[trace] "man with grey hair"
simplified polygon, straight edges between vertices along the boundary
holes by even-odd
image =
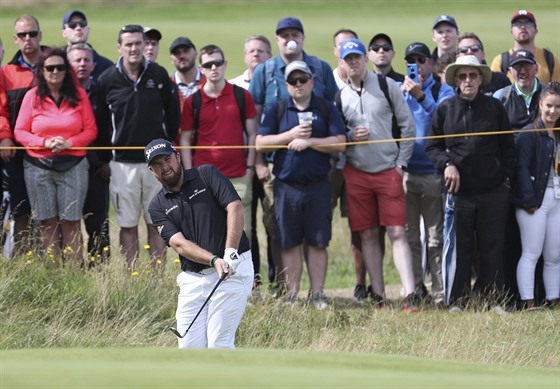
[[[253,73],[256,67],[261,63],[272,57],[271,46],[270,41],[263,35],[249,35],[244,41],[244,50],[243,48],[244,62],[247,69],[239,76],[229,80],[230,83],[244,88],[248,90]]]
[[[108,218],[109,204],[109,188],[110,170],[109,165],[112,155],[109,150],[87,150],[87,157],[89,164],[89,174],[88,189],[83,207],[84,223],[88,237],[89,266],[93,266],[98,261],[103,261],[109,254],[108,248],[110,247]],[[67,54],[68,60],[76,75],[80,85],[87,93],[94,110],[96,109],[95,98],[95,79],[91,76],[95,66],[93,50],[87,43],[77,43],[67,47]],[[110,139],[103,139],[104,132],[99,132],[97,138],[90,146],[105,146],[110,144]]]

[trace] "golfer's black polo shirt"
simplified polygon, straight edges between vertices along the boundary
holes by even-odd
[[[172,192],[164,187],[150,203],[149,212],[153,222],[167,246],[171,237],[177,233],[182,232],[186,239],[220,257],[224,254],[226,240],[227,214],[225,207],[232,202],[240,199],[231,182],[214,167],[210,165],[204,165],[199,168],[184,170],[184,182],[179,192]],[[183,271],[197,272],[209,266],[192,261],[180,255],[181,267]],[[244,232],[237,250],[242,253],[250,249],[248,240]]]

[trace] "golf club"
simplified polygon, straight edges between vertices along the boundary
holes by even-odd
[[[169,326],[169,330],[175,334],[178,338],[184,338],[187,334],[202,311],[207,303],[218,287],[221,283],[226,278],[229,273],[223,273],[222,275],[210,293],[206,299],[198,312],[185,332],[181,335],[176,328],[170,327]]]

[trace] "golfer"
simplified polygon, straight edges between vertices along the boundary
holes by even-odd
[[[252,288],[254,274],[249,242],[243,230],[244,220],[244,209],[239,197],[230,182],[214,166],[206,165],[186,170],[182,167],[180,155],[168,140],[156,139],[146,146],[144,152],[148,167],[164,187],[150,203],[149,213],[163,240],[179,254],[182,272],[176,278],[180,289],[176,314],[177,329],[182,335],[190,325],[222,275],[227,279],[221,283],[202,310],[185,337],[178,339],[179,348],[234,348],[235,333],[242,317]]]

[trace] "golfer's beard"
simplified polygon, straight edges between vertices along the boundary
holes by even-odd
[[[181,178],[181,171],[179,170],[177,171],[173,171],[174,174],[167,176],[163,176],[159,179],[163,185],[168,188],[174,188],[179,182]]]

